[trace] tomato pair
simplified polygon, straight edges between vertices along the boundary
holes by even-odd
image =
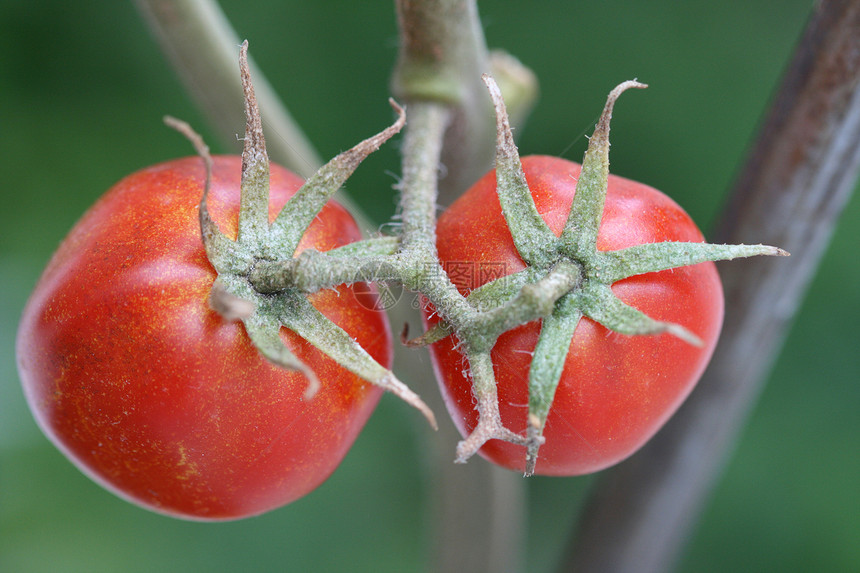
[[[276,368],[261,357],[240,324],[224,322],[207,304],[215,274],[201,244],[197,213],[204,179],[203,163],[194,157],[154,166],[124,179],[95,204],[70,232],[49,264],[25,310],[17,340],[19,369],[29,403],[42,429],[86,474],[117,494],[156,511],[192,519],[230,519],[256,514],[287,503],[317,487],[341,461],[377,402],[380,392],[284,328],[280,334],[289,348],[318,374],[323,387],[311,401],[302,399],[307,382],[301,374]],[[683,325],[705,342],[698,348],[669,335],[631,337],[613,333],[585,318],[577,326],[545,432],[537,473],[571,475],[599,470],[628,456],[658,430],[696,383],[714,347],[723,314],[721,286],[712,262],[624,279],[612,286],[617,297],[655,318]],[[437,231],[439,255],[444,265],[466,265],[475,278],[460,285],[464,295],[484,281],[480,270],[491,266],[510,274],[523,268],[500,210],[492,171],[441,215]],[[701,232],[677,205],[658,191],[622,178],[611,177],[597,248],[607,250],[658,241],[702,241]],[[539,330],[536,321],[514,329],[501,336],[492,351],[502,420],[508,428],[521,433],[526,426],[527,372]],[[354,337],[381,364],[390,368],[392,347],[386,316],[365,306],[345,286],[311,295],[312,304]],[[580,166],[557,158],[529,157],[522,162],[538,210],[552,230],[559,234],[570,207]],[[464,435],[476,425],[471,385],[453,336],[431,346],[433,361],[450,413]],[[212,217],[226,233],[235,235],[239,200],[240,157],[217,157],[208,202]],[[359,239],[358,228],[344,208],[330,202],[310,227],[300,247],[325,251]],[[480,452],[505,468],[523,469],[523,448],[493,439]],[[271,217],[303,182],[296,176],[272,166]]]

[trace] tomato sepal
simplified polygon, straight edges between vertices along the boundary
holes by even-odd
[[[241,47],[239,60],[247,121],[243,149],[239,220],[236,241],[221,232],[209,213],[207,199],[211,182],[212,161],[205,143],[187,124],[171,119],[167,121],[191,140],[206,166],[206,179],[199,209],[201,234],[208,258],[218,274],[210,295],[210,306],[228,320],[240,320],[260,353],[273,364],[303,373],[309,382],[304,397],[311,400],[321,386],[316,374],[290,351],[278,334],[282,326],[291,330],[344,368],[368,382],[394,394],[420,411],[435,429],[437,424],[433,413],[422,400],[387,368],[378,363],[356,340],[313,306],[305,296],[320,289],[303,287],[294,279],[314,273],[296,273],[302,263],[311,264],[320,257],[346,260],[359,255],[370,258],[391,255],[399,247],[399,239],[377,238],[342,246],[330,256],[310,248],[298,253],[304,233],[334,194],[365,158],[405,126],[405,112],[393,99],[389,101],[399,117],[391,126],[332,159],[305,182],[286,203],[270,226],[269,221],[269,162],[261,120],[249,72],[246,40]],[[352,266],[351,271],[351,283],[362,277]]]
[[[397,115],[395,123],[376,135],[366,139],[350,149],[338,155],[319,169],[315,174],[311,176],[282,209],[268,231],[270,239],[265,243],[273,249],[268,258],[275,260],[292,257],[306,229],[334,194],[347,180],[363,160],[401,130],[405,124],[405,110],[392,99],[388,100]]]
[[[495,184],[499,202],[514,247],[526,268],[535,270],[527,280],[513,288],[496,286],[504,277],[490,283],[490,288],[508,294],[504,301],[495,300],[495,306],[484,307],[466,324],[454,329],[461,349],[470,362],[473,391],[479,415],[477,425],[458,447],[458,459],[462,460],[475,453],[490,439],[503,439],[526,447],[526,476],[534,472],[543,432],[574,332],[583,316],[613,331],[632,337],[667,333],[693,346],[704,344],[697,335],[679,324],[654,319],[618,298],[610,287],[615,282],[633,276],[710,261],[760,255],[788,255],[776,247],[674,242],[644,244],[614,252],[604,252],[597,249],[598,233],[604,211],[609,179],[609,128],[615,102],[627,89],[648,87],[636,80],[621,83],[610,92],[582,163],[567,219],[558,237],[552,233],[537,210],[508,124],[504,102],[492,78],[484,76],[497,113],[497,140]],[[488,346],[494,344],[501,332],[535,318],[542,318],[543,322],[529,372],[529,405],[525,435],[517,434],[516,438],[500,438],[507,433],[499,425],[498,405],[491,404],[496,393],[493,369],[475,369],[474,361],[481,361]],[[559,268],[565,262],[569,273],[578,275],[566,291],[549,294],[549,311],[524,294],[534,285],[546,280],[550,270]],[[437,325],[422,337],[427,340],[442,337]],[[496,323],[490,319],[497,314],[507,314],[506,322]]]
[[[324,350],[328,356],[340,365],[365,380],[390,392],[421,412],[433,428],[437,428],[435,417],[429,407],[390,370],[382,366],[371,356],[347,333],[317,310],[302,293],[288,291],[277,297],[268,297],[267,301],[272,305],[267,313],[278,317],[281,323],[316,347]]]
[[[787,252],[780,248],[767,245],[737,245],[667,241],[667,242],[637,245],[614,251],[597,252],[595,257],[596,261],[593,267],[593,273],[606,283],[610,284],[629,277],[712,261],[725,261],[756,256],[788,256]]]
[[[497,185],[506,190],[498,195],[504,217],[508,225],[512,230],[512,237],[517,250],[524,261],[530,265],[545,265],[550,263],[555,254],[553,247],[558,244],[558,239],[540,216],[520,165],[520,158],[513,138],[505,102],[501,90],[493,78],[485,73],[482,77],[493,101],[496,118],[496,169]]]
[[[532,475],[535,470],[539,448],[545,442],[542,433],[559,384],[564,366],[564,360],[558,360],[558,356],[567,356],[574,333],[583,315],[574,294],[567,294],[558,301],[553,313],[542,321],[540,332],[529,371],[528,390],[529,401],[526,434],[526,458],[525,475]]]

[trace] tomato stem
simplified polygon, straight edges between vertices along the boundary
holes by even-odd
[[[436,104],[455,121],[447,122],[444,138],[444,148],[440,149],[440,157],[447,170],[447,175],[441,183],[442,203],[448,203],[489,168],[492,158],[493,127],[489,104],[480,81],[480,75],[490,68],[488,53],[475,0],[426,0],[418,2],[405,0],[399,0],[395,3],[397,11],[400,46],[397,63],[392,78],[392,92],[410,106],[419,102]]]
[[[506,428],[502,422],[498,404],[498,399],[491,355],[489,351],[471,352],[467,350],[470,366],[470,372],[473,382],[473,389],[477,403],[476,407],[479,413],[478,424],[468,436],[457,445],[455,463],[464,463],[475,454],[489,440],[498,439],[521,445],[526,445],[526,438]]]
[[[406,252],[422,251],[435,259],[436,247],[435,227],[436,223],[436,206],[438,199],[439,169],[443,138],[451,120],[451,114],[447,106],[432,102],[419,101],[409,105],[409,117],[410,127],[405,136],[403,148],[402,179],[398,187],[401,192],[401,232],[403,240],[402,249]]]

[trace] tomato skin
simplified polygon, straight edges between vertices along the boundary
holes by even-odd
[[[259,355],[240,323],[227,323],[208,307],[209,290],[216,275],[203,250],[197,213],[205,174],[200,158],[188,158],[149,167],[120,181],[85,214],[56,251],[25,308],[17,339],[18,367],[27,399],[42,430],[81,470],[109,490],[148,509],[186,519],[227,520],[258,514],[288,503],[315,489],[338,466],[377,403],[381,390],[355,377],[285,328],[280,333],[293,352],[316,372],[323,386],[312,401],[302,400],[308,382],[301,374],[276,368]],[[348,332],[380,363],[389,368],[392,358],[391,334],[384,314],[363,308],[346,287],[311,296],[314,305]],[[213,183],[208,203],[213,218],[227,236],[236,237],[241,157],[214,157]],[[329,203],[311,226],[299,247],[326,250],[361,238],[352,217],[340,205]],[[298,176],[272,164],[270,214],[272,218],[303,182]]]
[[[540,450],[535,473],[546,475],[582,475],[603,469],[628,457],[654,435],[692,390],[710,359],[720,331],[724,309],[722,287],[713,262],[627,278],[611,285],[619,299],[656,319],[682,324],[705,342],[698,348],[667,334],[652,336],[627,336],[612,332],[584,317],[576,329],[544,432],[546,441]],[[447,272],[463,294],[489,281],[492,273],[510,274],[526,268],[513,244],[496,195],[495,171],[489,172],[440,216],[437,229],[437,248]],[[703,236],[688,215],[675,203],[659,191],[639,183],[610,175],[605,209],[598,236],[598,250],[605,251],[661,241],[703,241]],[[528,369],[539,332],[538,320],[503,333],[492,350],[502,422],[512,431],[525,434],[528,402]],[[566,221],[581,166],[555,157],[533,156],[522,159],[527,181],[539,212],[552,230],[559,236]],[[450,414],[461,433],[466,436],[477,424],[477,413],[464,358],[458,350],[453,336],[431,345],[431,358]],[[525,467],[525,448],[493,439],[479,451],[483,457],[503,467],[523,471]],[[428,325],[438,320],[426,309],[424,318]]]

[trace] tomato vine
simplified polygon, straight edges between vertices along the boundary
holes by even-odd
[[[786,255],[781,249],[762,245],[717,245],[693,242],[662,242],[603,253],[595,248],[608,184],[609,124],[616,101],[626,89],[647,87],[634,81],[622,83],[610,93],[586,153],[567,221],[560,236],[552,233],[536,210],[514,142],[501,92],[491,76],[484,74],[497,117],[496,174],[499,200],[517,251],[528,266],[514,277],[505,276],[484,285],[470,298],[460,293],[442,267],[435,244],[435,212],[438,168],[444,132],[452,117],[447,107],[423,94],[410,106],[402,184],[402,232],[394,237],[379,237],[345,247],[346,253],[307,250],[294,259],[292,255],[307,225],[365,157],[402,128],[407,114],[392,101],[399,118],[393,126],[330,161],[302,187],[268,228],[261,215],[267,207],[267,158],[259,114],[250,81],[245,42],[240,59],[248,120],[243,157],[243,202],[237,243],[226,240],[211,223],[204,199],[201,205],[201,225],[208,256],[219,273],[219,291],[239,300],[252,302],[254,312],[240,319],[265,357],[286,368],[310,370],[287,352],[274,334],[281,325],[293,330],[360,377],[394,393],[421,410],[434,426],[436,421],[425,404],[388,370],[377,368],[360,347],[327,322],[316,319],[302,296],[358,280],[395,281],[426,298],[443,321],[411,344],[430,344],[450,335],[455,335],[468,362],[479,422],[457,448],[457,461],[465,462],[491,440],[502,440],[526,447],[525,475],[534,473],[545,425],[574,330],[583,316],[624,335],[643,336],[666,332],[693,345],[703,345],[699,338],[678,324],[656,320],[615,298],[608,286],[625,278],[710,261],[762,255]],[[535,319],[545,320],[529,374],[528,428],[525,435],[510,430],[501,420],[491,351],[500,335]],[[430,141],[434,152],[425,155],[408,153],[418,137],[423,147]]]

